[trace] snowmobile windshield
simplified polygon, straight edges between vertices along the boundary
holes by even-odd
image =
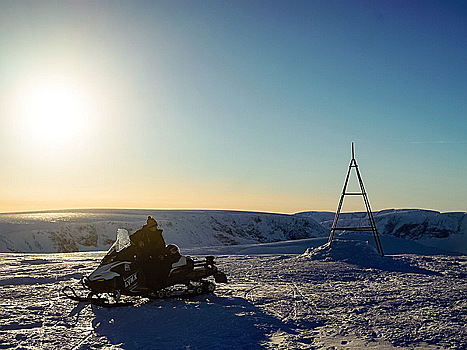
[[[114,248],[117,253],[118,253],[127,248],[131,245],[130,237],[129,236],[129,232],[125,229],[118,229],[117,232],[117,236],[116,240],[112,246],[109,251],[113,250]]]
[[[126,260],[130,259],[133,254],[130,250],[126,250],[132,246],[132,241],[131,243],[129,232],[125,229],[117,229],[117,235],[116,240],[106,253],[101,262],[102,263],[107,263],[111,262],[115,260],[119,260],[123,259]],[[128,251],[128,254],[125,254],[126,251]]]

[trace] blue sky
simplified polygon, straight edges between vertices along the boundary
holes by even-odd
[[[5,1],[0,3],[0,81],[2,130],[0,211],[94,207],[233,209],[283,212],[335,210],[350,159],[350,143],[355,142],[357,159],[373,208],[428,208],[443,211],[465,211],[467,190],[467,49],[467,7],[463,1],[133,1],[51,2]],[[360,201],[343,207],[349,210],[364,209]],[[75,117],[66,130],[62,121]],[[37,125],[55,124],[40,132]],[[53,112],[59,120],[47,120]]]

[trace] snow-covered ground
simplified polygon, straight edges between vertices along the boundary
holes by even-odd
[[[421,210],[383,211],[375,214],[386,256],[382,257],[373,250],[371,235],[360,233],[337,235],[330,248],[325,246],[333,213],[312,212],[293,215],[219,211],[190,211],[87,210],[63,212],[0,214],[0,252],[0,289],[0,348],[15,349],[313,349],[390,349],[399,348],[422,349],[467,349],[467,265],[466,246],[466,213],[441,213]],[[114,240],[116,228],[125,228],[132,232],[144,223],[147,215],[153,215],[159,222],[167,242],[178,244],[186,255],[217,255],[218,266],[229,276],[229,284],[219,286],[214,294],[185,299],[151,300],[140,298],[134,306],[109,309],[71,301],[59,293],[64,286],[79,286],[78,279],[94,270],[103,256],[104,251],[88,251],[107,249]],[[361,213],[346,213],[343,217],[344,225],[358,225],[363,219]],[[72,253],[56,253],[76,250]]]
[[[320,247],[326,239],[317,238],[308,240],[229,247],[209,248],[216,250],[218,265],[229,277],[229,283],[218,287],[214,294],[185,299],[152,300],[142,299],[133,307],[105,308],[77,303],[65,298],[60,291],[65,285],[76,285],[82,274],[90,273],[97,265],[104,252],[90,252],[39,254],[0,253],[0,348],[13,349],[305,349],[389,349],[398,348],[423,349],[467,349],[467,256],[392,255],[382,258],[364,241],[334,241],[330,250]],[[202,248],[193,248],[189,254],[200,253]],[[307,246],[319,248],[305,250]]]

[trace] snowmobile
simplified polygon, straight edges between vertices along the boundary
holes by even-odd
[[[227,283],[227,276],[218,270],[215,264],[213,256],[207,256],[203,259],[197,259],[181,255],[178,247],[173,244],[167,245],[163,253],[149,260],[143,260],[140,247],[132,239],[128,231],[124,229],[117,229],[117,238],[106,254],[97,268],[89,275],[83,277],[81,281],[84,287],[90,291],[87,297],[78,296],[73,288],[66,286],[62,291],[67,297],[76,301],[87,302],[102,306],[117,306],[130,305],[134,303],[121,301],[121,296],[139,296],[151,298],[189,297],[213,292],[216,286],[212,279],[206,279],[212,276],[217,283]]]

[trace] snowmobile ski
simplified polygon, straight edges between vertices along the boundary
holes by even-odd
[[[98,306],[105,307],[131,306],[135,305],[135,302],[123,301],[125,302],[120,301],[114,297],[111,299],[102,295],[95,295],[91,293],[86,297],[82,297],[77,295],[76,291],[70,286],[67,286],[62,289],[62,293],[68,298],[75,301],[83,303],[87,303]]]

